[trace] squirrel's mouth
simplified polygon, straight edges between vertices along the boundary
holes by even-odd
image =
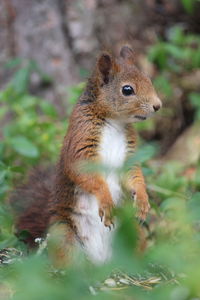
[[[136,115],[134,117],[140,120],[146,120],[147,117],[146,116]]]

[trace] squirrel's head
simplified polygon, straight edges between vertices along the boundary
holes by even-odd
[[[146,119],[153,113],[159,110],[162,104],[156,93],[151,81],[145,74],[138,70],[134,64],[134,54],[132,49],[128,46],[123,46],[120,51],[119,57],[115,58],[108,52],[102,52],[97,60],[96,71],[96,78],[98,87],[98,100],[102,107],[106,108],[108,114],[111,118],[115,118],[129,122],[134,122]]]

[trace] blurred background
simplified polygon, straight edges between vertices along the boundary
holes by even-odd
[[[7,203],[9,192],[28,176],[30,168],[39,165],[48,165],[57,161],[62,141],[68,125],[68,118],[77,100],[94,65],[96,57],[101,49],[111,49],[116,54],[121,44],[128,42],[134,48],[136,65],[150,76],[163,103],[163,108],[152,119],[136,124],[141,146],[137,158],[142,164],[146,179],[152,208],[147,223],[147,258],[138,256],[135,239],[131,240],[128,225],[124,225],[119,234],[116,259],[109,272],[120,263],[127,273],[131,271],[146,273],[149,266],[156,261],[154,270],[149,271],[148,276],[136,276],[134,280],[157,277],[144,283],[144,289],[161,281],[165,284],[148,294],[142,290],[133,289],[140,299],[168,299],[177,300],[200,299],[199,279],[200,275],[199,244],[200,234],[200,92],[200,0],[29,0],[0,0],[0,265],[13,261],[11,257],[22,257],[27,255],[27,250],[14,235],[13,218]],[[44,257],[38,255],[12,267],[0,269],[0,299],[43,299],[41,295],[46,294],[45,299],[65,299],[67,286],[68,295],[89,299],[85,289],[91,283],[76,280],[82,269],[84,280],[85,272],[79,265],[77,273],[73,271],[70,278],[58,280],[59,288],[54,287],[55,282],[44,276]],[[99,281],[99,272],[94,275],[89,268],[86,278]],[[123,224],[127,217],[126,209],[121,216]],[[134,248],[134,259],[127,251]],[[111,294],[104,295],[102,299],[111,299]],[[167,269],[156,264],[163,264],[163,256]],[[100,275],[105,278],[105,268]],[[25,293],[15,294],[16,289]],[[126,295],[132,298],[132,291]],[[180,282],[179,290],[175,285]],[[177,277],[179,273],[187,275]]]
[[[192,124],[199,111],[200,101],[198,96],[200,75],[199,67],[200,63],[199,39],[200,23],[200,1],[192,0],[113,0],[108,1],[100,0],[45,0],[41,1],[19,0],[1,0],[0,5],[0,88],[4,90],[10,81],[14,79],[14,84],[19,90],[24,88],[32,95],[42,98],[55,105],[57,111],[61,117],[66,116],[71,95],[70,87],[75,85],[85,80],[91,71],[96,56],[101,49],[108,48],[116,52],[121,44],[128,41],[134,48],[137,65],[153,79],[157,89],[164,104],[164,108],[157,120],[142,131],[142,136],[147,140],[160,140],[161,153],[165,153],[181,133]]]

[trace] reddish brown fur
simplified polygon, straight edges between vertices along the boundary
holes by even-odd
[[[77,228],[73,221],[73,214],[78,214],[76,207],[76,189],[78,187],[88,193],[95,195],[99,202],[99,213],[100,217],[105,216],[104,221],[105,226],[110,226],[112,222],[111,213],[113,202],[108,185],[102,175],[85,173],[80,172],[77,167],[78,163],[83,160],[97,162],[100,160],[98,152],[102,127],[106,124],[108,118],[113,119],[127,120],[134,115],[145,117],[154,110],[152,106],[162,106],[158,98],[149,78],[138,70],[133,64],[133,55],[132,51],[129,47],[123,48],[120,57],[116,59],[107,52],[102,53],[98,59],[95,69],[91,77],[88,81],[86,89],[76,105],[70,119],[68,131],[65,137],[59,161],[57,165],[55,178],[53,188],[51,191],[44,185],[44,191],[41,180],[38,184],[36,179],[27,183],[28,190],[34,189],[33,198],[33,202],[30,207],[18,217],[17,222],[18,230],[25,229],[30,230],[32,238],[30,244],[32,244],[34,238],[43,235],[46,230],[47,226],[57,223],[65,224],[66,228],[78,238]],[[135,191],[137,195],[138,213],[140,218],[145,219],[149,206],[144,179],[140,167],[133,167],[127,176],[125,185],[129,191]],[[132,126],[128,123],[126,127],[128,147],[128,153],[135,152],[136,136]],[[125,97],[121,91],[121,86],[128,84],[134,87],[135,95],[130,97]],[[17,191],[17,194],[24,198],[25,186]],[[12,202],[19,201],[19,196],[13,196]],[[43,207],[42,212],[38,209],[39,207]]]
[[[10,199],[10,203],[13,208],[16,226],[17,232],[15,233],[19,236],[21,231],[26,230],[27,234],[22,239],[28,243],[32,248],[36,245],[34,241],[36,237],[44,237],[47,227],[49,220],[48,205],[48,201],[50,197],[52,185],[54,181],[54,176],[55,172],[54,168],[49,168],[45,170],[37,168],[29,174],[28,181],[24,184],[17,188],[11,195]]]

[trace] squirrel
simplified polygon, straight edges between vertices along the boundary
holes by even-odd
[[[130,166],[130,170],[122,179],[115,169],[122,167],[126,159],[135,152],[136,144],[136,134],[132,123],[145,120],[161,108],[161,102],[152,84],[151,80],[136,67],[134,61],[134,52],[130,46],[123,45],[117,57],[107,51],[102,51],[97,59],[93,72],[87,83],[84,91],[74,108],[69,121],[69,126],[64,140],[56,170],[38,170],[30,176],[28,182],[16,190],[11,197],[11,203],[15,206],[22,200],[30,204],[16,217],[16,226],[18,231],[27,230],[30,234],[26,241],[33,248],[35,238],[44,236],[47,231],[52,233],[55,227],[61,230],[59,245],[56,250],[58,256],[62,259],[66,259],[75,245],[79,244],[91,261],[95,263],[103,263],[111,257],[111,244],[114,222],[112,216],[112,208],[122,204],[122,183],[135,199],[139,218],[145,220],[150,207],[144,178],[140,166]],[[110,167],[108,172],[92,173],[81,171],[78,166],[82,161],[102,164]]]

